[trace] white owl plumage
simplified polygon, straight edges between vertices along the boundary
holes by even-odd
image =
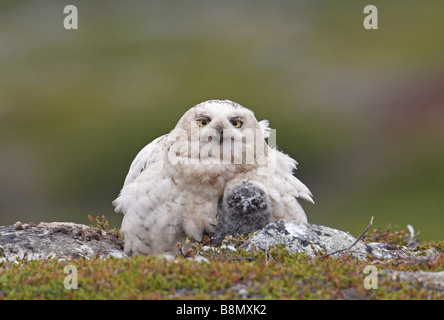
[[[305,213],[296,198],[301,198],[313,203],[311,191],[293,175],[297,162],[284,153],[268,146],[265,140],[269,134],[268,121],[257,121],[252,111],[238,104],[228,100],[210,100],[194,106],[185,113],[171,132],[156,139],[141,150],[132,163],[119,196],[113,203],[116,211],[124,214],[121,230],[124,236],[125,252],[144,255],[176,252],[176,242],[184,242],[187,237],[195,241],[201,241],[205,232],[211,233],[217,223],[217,207],[219,197],[224,195],[233,187],[245,181],[251,182],[269,196],[272,206],[271,221],[288,218],[298,219],[301,223],[307,221]],[[255,132],[254,138],[248,138],[248,133]],[[261,159],[256,151],[262,148]],[[254,153],[250,158],[247,152]],[[240,144],[232,143],[240,140]],[[240,158],[236,158],[236,154],[240,154]]]

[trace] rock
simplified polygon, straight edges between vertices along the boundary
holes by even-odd
[[[434,272],[426,272],[422,271],[416,272],[410,272],[394,270],[389,270],[381,270],[379,274],[381,277],[385,276],[392,281],[397,281],[406,282],[410,283],[413,288],[416,284],[421,288],[432,289],[440,291],[444,291],[444,271]]]
[[[357,239],[348,233],[343,231],[315,224],[305,223],[300,223],[295,220],[280,220],[273,222],[254,234],[247,240],[245,248],[250,251],[254,248],[265,251],[271,246],[280,245],[288,250],[291,254],[299,252],[303,252],[314,257],[318,252],[327,253],[332,253],[338,250],[349,248]],[[396,247],[397,250],[390,250],[387,244],[378,243],[369,245],[360,240],[349,250],[340,252],[332,255],[332,257],[338,257],[344,254],[348,254],[362,260],[366,259],[367,255],[373,255],[379,259],[387,259],[397,257],[405,257],[408,253],[408,248],[404,247]]]
[[[18,222],[12,226],[0,226],[0,261],[8,260],[25,259],[29,260],[51,258],[63,258],[68,259],[84,257],[89,258],[98,256],[103,258],[112,256],[119,257],[125,256],[123,252],[123,241],[115,232],[109,232],[95,228],[80,224],[62,222],[58,222],[34,224],[26,224]]]
[[[116,233],[95,228],[80,224],[65,222],[58,222],[34,224],[18,222],[11,226],[0,226],[0,262],[5,260],[28,259],[62,258],[67,259],[100,257],[105,258],[112,256],[117,257],[126,257],[123,251],[123,240]],[[307,223],[299,223],[295,220],[289,220],[281,220],[270,223],[247,239],[244,247],[247,251],[255,248],[265,251],[272,246],[279,245],[285,248],[291,253],[304,252],[313,257],[320,252],[329,254],[339,250],[349,248],[357,239],[346,232],[324,226]],[[384,243],[366,243],[359,240],[351,249],[332,254],[332,258],[347,254],[362,259],[366,259],[367,255],[371,255],[380,260],[385,259],[405,258],[414,255],[433,255],[437,253],[415,252],[413,248],[391,245]],[[235,251],[235,246],[223,244],[219,249],[229,249]],[[208,260],[197,257],[198,262],[208,262]],[[219,248],[207,247],[214,250]]]
[[[250,297],[250,294],[247,289],[249,288],[244,284],[242,284],[236,283],[230,287],[230,290],[237,293],[239,299],[246,299]]]

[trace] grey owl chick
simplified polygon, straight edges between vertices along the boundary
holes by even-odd
[[[243,234],[245,235],[263,228],[269,223],[272,212],[271,202],[268,196],[258,187],[247,181],[241,183],[233,187],[226,194],[226,198],[220,197],[218,205],[218,221],[215,232],[211,239],[216,245],[220,245],[223,239],[228,235],[235,236]]]

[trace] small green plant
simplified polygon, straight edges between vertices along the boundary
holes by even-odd
[[[364,240],[370,242],[379,242],[386,243],[391,245],[395,245],[402,246],[406,245],[410,237],[410,233],[402,229],[398,230],[392,230],[397,228],[389,224],[384,231],[379,228],[374,229],[363,237]]]
[[[109,222],[105,215],[99,216],[94,217],[90,215],[88,215],[88,219],[92,222],[96,224],[94,225],[90,224],[90,227],[96,228],[102,230],[109,232],[113,232],[117,234],[119,234],[119,230],[115,228],[110,229]]]
[[[109,227],[109,221],[103,214],[102,217],[98,216],[94,217],[90,215],[88,215],[88,217],[91,222],[95,222],[96,223],[95,227],[94,225],[89,225],[92,227],[107,231]]]

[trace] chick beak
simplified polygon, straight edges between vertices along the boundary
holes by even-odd
[[[242,210],[244,214],[248,211],[250,204],[248,200],[245,200],[242,204]]]

